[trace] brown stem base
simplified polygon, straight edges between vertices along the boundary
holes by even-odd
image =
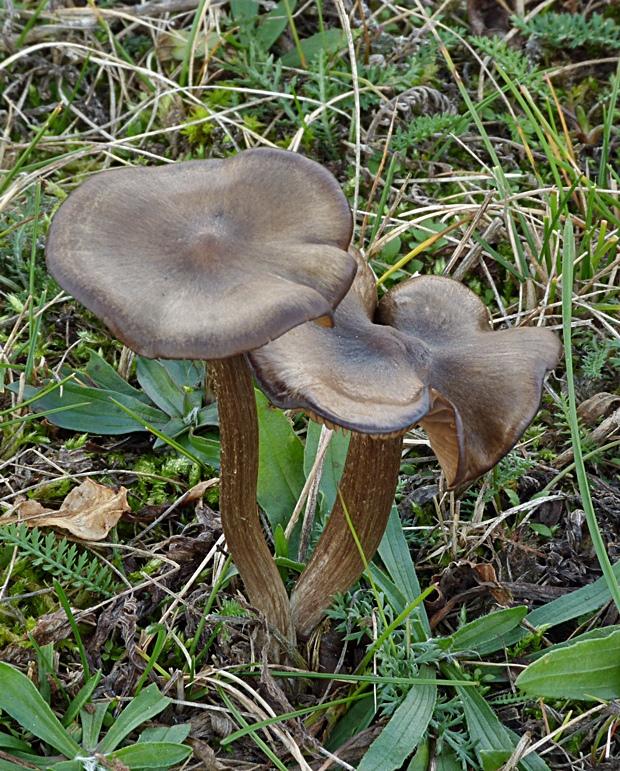
[[[360,434],[353,434],[351,440],[340,487],[342,497],[367,560],[371,560],[379,545],[389,518],[398,479],[402,448],[402,437],[379,439]],[[360,577],[365,567],[348,525],[340,497],[336,502],[324,531],[305,569],[296,585],[291,598],[292,617],[300,639],[307,639],[316,625],[321,621],[335,594],[347,591]]]
[[[263,534],[259,519],[256,498],[258,471],[258,422],[252,377],[244,356],[239,355],[209,363],[214,379],[219,411],[221,455],[220,496],[221,521],[228,548],[243,581],[251,603],[264,614],[267,620],[291,642],[295,643],[295,633],[292,623],[288,596]]]

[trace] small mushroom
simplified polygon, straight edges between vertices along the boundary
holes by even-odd
[[[348,290],[356,271],[356,262],[347,252],[353,226],[349,204],[333,176],[318,164],[297,154],[275,149],[255,149],[224,160],[191,161],[152,168],[137,167],[100,173],[79,186],[60,207],[50,227],[47,245],[47,268],[60,285],[104,321],[116,337],[130,348],[146,357],[208,360],[216,382],[221,434],[221,517],[228,546],[253,604],[289,639],[294,638],[286,592],[263,535],[257,513],[258,428],[252,378],[243,354],[306,321],[318,319],[330,325],[334,309]]]
[[[276,406],[304,409],[325,424],[354,430],[337,501],[324,531],[291,597],[293,618],[299,637],[308,637],[336,593],[346,591],[361,575],[364,566],[347,522],[342,501],[346,507],[367,560],[371,560],[381,540],[393,502],[401,458],[403,433],[417,422],[426,429],[451,489],[475,478],[493,466],[513,447],[538,410],[545,373],[557,364],[562,347],[554,334],[542,328],[491,331],[487,309],[475,294],[454,280],[430,275],[402,283],[384,296],[375,314],[376,298],[370,269],[362,262],[353,286],[336,311],[333,329],[321,329],[305,324],[248,356],[260,386]]]
[[[333,596],[350,588],[363,572],[364,564],[347,523],[345,506],[367,559],[372,559],[380,543],[391,509],[398,479],[402,450],[402,433],[426,415],[430,407],[428,382],[430,370],[429,352],[423,342],[372,321],[377,305],[376,281],[371,268],[358,256],[358,271],[352,287],[335,312],[333,328],[329,329],[310,324],[302,325],[247,356],[264,394],[281,409],[303,409],[315,420],[331,427],[352,430],[352,436],[340,486],[341,495],[335,504],[323,534],[291,596],[293,620],[299,636],[305,639],[321,619]]]
[[[390,290],[379,303],[377,321],[424,341],[430,352],[431,409],[420,423],[426,432],[443,469],[449,489],[454,489],[491,469],[515,445],[531,422],[539,408],[545,374],[558,364],[562,348],[557,336],[547,329],[535,327],[492,331],[488,310],[478,296],[459,282],[443,277],[428,275],[408,280]]]

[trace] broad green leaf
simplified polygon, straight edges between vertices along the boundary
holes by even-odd
[[[85,372],[97,387],[117,393],[122,393],[128,396],[133,397],[148,404],[149,400],[147,396],[139,390],[133,387],[119,375],[115,369],[110,365],[98,354],[94,351],[90,351],[90,357],[88,363],[85,368]],[[81,374],[78,370],[74,372],[79,379]]]
[[[259,46],[265,51],[269,50],[283,33],[288,23],[288,18],[285,0],[280,0],[276,7],[263,16],[255,33],[255,38]],[[289,4],[290,12],[293,13],[295,9],[297,0],[289,0]]]
[[[24,728],[53,747],[68,758],[72,758],[81,752],[81,748],[68,734],[29,678],[18,670],[5,663],[0,661],[0,707]]]
[[[463,767],[455,753],[448,745],[444,743],[441,753],[436,757],[436,767],[435,771],[462,771]],[[414,771],[409,769],[408,769],[408,771]]]
[[[584,641],[588,640],[606,638],[613,633],[620,629],[619,625],[594,629],[566,641],[552,645],[551,647],[528,654],[526,658],[530,661],[536,660],[544,656],[549,652],[559,650],[563,648],[569,647],[578,641]]]
[[[25,766],[0,758],[0,771],[25,771]]]
[[[539,697],[557,699],[619,699],[620,695],[620,629],[617,629],[607,636],[573,641],[570,645],[554,650],[549,650],[518,676],[516,683],[526,693]]]
[[[193,752],[189,746],[170,742],[137,742],[114,752],[114,757],[132,769],[153,768],[167,768],[182,762]]]
[[[280,557],[276,555],[274,559],[275,564],[280,567],[295,571],[297,574],[301,574],[305,568],[307,564],[295,561],[294,561],[286,557]]]
[[[231,14],[236,24],[239,28],[237,32],[238,39],[243,47],[248,47],[255,32],[256,21],[260,11],[259,3],[254,0],[231,0],[230,5]]]
[[[185,723],[169,726],[154,726],[145,728],[139,737],[138,742],[165,742],[182,743],[188,736],[192,728],[191,723]]]
[[[29,745],[13,736],[2,731],[0,731],[0,748],[4,749],[8,749],[12,751],[24,752],[28,753],[32,751]]]
[[[49,420],[62,428],[95,434],[114,435],[146,430],[144,426],[121,409],[112,400],[117,401],[154,428],[172,436],[187,430],[187,426],[217,425],[217,406],[212,404],[202,408],[202,387],[204,380],[204,363],[187,361],[164,361],[137,358],[138,377],[146,392],[139,391],[125,382],[109,364],[95,352],[91,352],[89,362],[84,371],[67,370],[66,374],[75,374],[74,380],[33,402],[33,409],[51,410],[60,408],[64,411],[50,415]],[[27,385],[26,390],[29,397],[35,397],[40,390]],[[176,422],[170,421],[170,417],[176,418]],[[192,422],[184,422],[192,416]]]
[[[431,757],[430,746],[430,741],[427,739],[420,743],[414,755],[411,759],[407,767],[407,771],[427,771]],[[458,771],[462,771],[460,765]]]
[[[161,429],[162,432],[166,437],[174,439],[178,438],[183,432],[187,430],[187,425],[182,418],[177,417],[170,420]],[[158,438],[155,443],[155,447],[161,446],[166,444],[164,440]]]
[[[260,9],[259,3],[254,0],[231,0],[230,5],[231,12],[234,19],[237,23],[242,23],[246,24],[254,20],[259,15]]]
[[[94,752],[99,741],[99,737],[104,718],[107,711],[111,703],[101,702],[96,704],[95,708],[92,712],[83,708],[80,712],[80,720],[82,727],[82,744],[85,749],[90,752]]]
[[[273,531],[275,551],[275,556],[283,558],[288,558],[289,550],[289,546],[285,536],[284,530],[279,523]]]
[[[399,587],[405,598],[405,605],[399,610],[402,610],[422,593],[417,577],[414,564],[402,530],[402,525],[397,508],[393,506],[383,538],[378,549],[378,553],[386,568],[393,582]],[[415,639],[420,642],[425,640],[431,633],[425,608],[421,605],[415,612],[415,616],[419,618],[423,628]]]
[[[484,616],[466,624],[455,632],[451,637],[453,643],[450,647],[451,651],[477,650],[482,645],[492,640],[501,639],[524,619],[527,614],[527,607],[521,606],[501,610]]]
[[[206,406],[199,410],[196,420],[197,426],[219,426],[219,421],[217,404],[213,403]]]
[[[137,378],[148,397],[161,409],[172,418],[184,418],[194,411],[198,411],[202,407],[204,378],[205,372],[204,363],[197,363],[187,360],[152,360],[137,356]],[[217,409],[215,405],[210,405],[208,409],[210,413],[216,413]]]
[[[550,602],[528,614],[525,619],[528,623],[537,628],[544,626],[555,626],[598,610],[606,604],[611,599],[604,576],[591,584]],[[479,654],[484,655],[501,649],[503,645],[512,645],[529,634],[523,629],[516,629],[507,635],[503,641],[495,640],[480,647]],[[620,580],[620,560],[612,567],[616,578]]]
[[[512,754],[512,750],[482,750],[479,754],[481,760],[483,771],[499,771],[506,763],[510,758]]]
[[[44,769],[46,771],[49,767],[50,762],[48,757],[35,755],[16,751],[12,753],[14,757],[19,759],[19,761],[29,764],[38,768]],[[20,766],[21,771],[25,771],[24,766]],[[69,763],[74,761],[65,761]]]
[[[204,384],[206,373],[206,363],[203,361],[181,360],[173,360],[161,359],[159,361],[179,388],[184,389],[192,389],[193,392],[199,392],[200,400],[202,404],[202,391]]]
[[[197,435],[192,429],[176,437],[175,441],[188,452],[193,455],[197,463],[216,468],[220,467],[220,444],[219,440]]]
[[[358,767],[358,771],[393,771],[401,767],[406,758],[414,751],[424,736],[433,713],[437,696],[437,687],[433,685],[413,686],[403,701],[393,714],[389,722],[371,746]],[[435,670],[424,665],[420,670],[420,676],[425,678],[434,677]]]
[[[496,752],[506,752],[511,753],[519,741],[519,737],[503,725],[477,689],[454,685],[461,701],[466,720],[470,738],[476,742],[476,751],[482,763],[483,753]],[[549,771],[548,766],[538,755],[532,753],[524,758],[520,765],[528,771]],[[445,674],[455,680],[459,679],[461,673],[454,665],[442,665],[442,669]]]
[[[135,698],[124,709],[98,746],[98,752],[105,754],[112,752],[129,733],[164,710],[172,699],[161,695],[156,685],[152,684],[145,689]]]
[[[323,51],[328,55],[336,54],[347,45],[344,33],[339,29],[332,28],[319,32],[301,41],[300,45],[306,62],[311,62]],[[301,67],[301,60],[298,50],[295,48],[290,51],[281,58],[282,64],[288,67]]]
[[[141,357],[136,357],[137,364],[136,375],[144,391],[155,404],[159,408],[172,418],[182,418],[185,413],[185,395],[172,378],[162,362]]]
[[[34,409],[50,410],[74,404],[74,408],[48,416],[48,420],[59,427],[80,432],[104,435],[116,435],[146,430],[143,426],[125,413],[110,400],[114,398],[144,420],[158,429],[162,429],[169,420],[168,416],[157,408],[129,395],[103,389],[83,386],[76,382],[66,383],[63,387],[36,400],[33,404]],[[25,393],[26,398],[34,397],[39,389],[26,385]]]
[[[257,390],[256,394],[259,425],[259,468],[257,497],[260,505],[264,510],[273,529],[279,524],[285,528],[304,485],[303,460],[303,446],[284,414],[271,406],[264,395]],[[296,539],[292,538],[289,544],[291,558],[295,560],[297,552]]]
[[[350,434],[345,436],[343,432],[337,431],[331,437],[329,446],[326,452],[320,488],[320,492],[322,496],[322,510],[328,516],[336,500],[338,487],[341,480],[350,440]],[[320,425],[311,421],[308,426],[304,455],[304,473],[307,478],[313,465],[316,455],[321,429]]]
[[[384,595],[390,605],[394,610],[399,615],[407,606],[407,601],[404,595],[399,588],[394,583],[378,566],[371,562],[369,565],[372,577],[377,587]]]
[[[533,523],[529,522],[529,527],[535,532],[545,537],[549,538],[553,537],[553,531],[547,526],[543,524],[539,523]]]
[[[49,771],[84,771],[84,761],[62,761],[49,766]],[[21,771],[24,771],[22,767]]]

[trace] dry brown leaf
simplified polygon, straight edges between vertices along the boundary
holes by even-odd
[[[110,488],[86,479],[83,483],[69,493],[58,511],[46,509],[36,501],[28,500],[23,502],[18,509],[19,519],[24,521],[29,527],[44,526],[63,529],[80,539],[94,541],[103,540],[117,523],[124,511],[129,509],[126,489],[122,486],[118,493]]]
[[[592,425],[596,420],[606,414],[610,407],[620,401],[620,396],[605,392],[601,392],[580,403],[577,409],[577,415],[585,425]]]
[[[211,479],[205,480],[195,485],[188,491],[184,500],[184,504],[188,504],[202,498],[207,489],[208,489],[219,484],[219,478],[215,478]]]

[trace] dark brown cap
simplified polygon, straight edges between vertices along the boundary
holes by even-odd
[[[335,311],[333,328],[329,329],[313,324],[303,324],[269,344],[247,355],[261,389],[274,404],[283,409],[304,409],[315,419],[331,427],[339,427],[373,435],[389,435],[401,433],[419,421],[429,409],[428,378],[428,351],[423,343],[388,327],[372,323],[377,301],[374,275],[363,259],[357,257],[359,265],[357,275],[350,290]]]
[[[461,283],[448,278],[429,275],[411,279],[391,289],[379,303],[377,321],[424,341],[430,352],[431,409],[421,422],[444,470],[449,487],[454,488],[488,471],[514,446],[533,419],[540,405],[544,376],[559,363],[562,347],[556,335],[543,328],[520,328],[492,331],[486,306],[476,295]]]
[[[349,289],[356,271],[356,262],[347,252],[352,232],[350,205],[333,176],[316,162],[291,152],[275,149],[251,149],[224,160],[193,161],[149,168],[135,167],[98,173],[77,188],[60,207],[49,230],[46,254],[49,271],[59,284],[103,320],[119,340],[146,357],[212,359],[228,357],[259,347],[307,320],[333,316],[333,311]]]

